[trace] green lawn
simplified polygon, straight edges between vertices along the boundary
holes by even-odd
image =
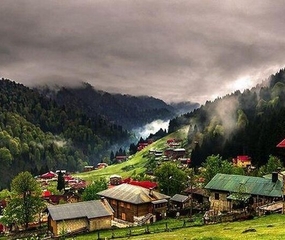
[[[191,240],[230,240],[269,239],[280,240],[285,238],[285,230],[284,225],[285,219],[285,215],[276,214],[268,216],[264,216],[251,220],[218,224],[206,225],[193,227],[189,227],[189,223],[186,223],[186,227],[182,227],[182,221],[174,223],[175,220],[169,222],[168,226],[169,230],[165,230],[165,222],[158,225],[149,225],[150,234],[142,234],[146,231],[146,226],[140,227],[115,230],[103,231],[91,233],[75,237],[76,240],[94,240],[98,239],[98,235],[102,239],[111,239],[113,233],[114,238],[125,240],[129,239],[134,240]]]

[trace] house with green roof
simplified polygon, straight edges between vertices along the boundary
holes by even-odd
[[[278,172],[272,173],[272,177],[270,178],[257,177],[238,175],[223,174],[217,173],[212,179],[204,188],[209,191],[210,195],[209,199],[210,203],[210,209],[216,212],[230,212],[238,208],[245,203],[252,209],[256,209],[257,207],[277,201],[282,200],[283,192],[283,181],[278,178]]]

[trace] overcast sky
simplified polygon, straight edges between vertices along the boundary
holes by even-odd
[[[35,84],[50,82],[74,84],[80,82],[88,82],[97,89],[134,95],[147,95],[156,97],[168,102],[173,101],[189,101],[201,103],[240,89],[252,87],[266,79],[285,65],[285,1],[256,0],[220,0],[187,0],[183,1],[173,0],[53,0],[40,1],[36,0],[1,0],[0,13],[0,76],[31,86]]]

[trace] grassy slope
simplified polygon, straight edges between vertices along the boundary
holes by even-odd
[[[136,240],[174,240],[199,240],[238,240],[261,239],[265,240],[274,239],[285,239],[285,230],[284,225],[285,219],[285,215],[275,214],[276,215],[264,216],[250,220],[238,222],[234,222],[210,225],[201,226],[197,227],[190,227],[182,228],[178,230],[174,230],[169,232],[155,233],[145,234],[143,235],[120,238],[118,239],[125,240],[129,239]],[[76,236],[77,240],[85,239],[86,240],[97,239],[97,233],[95,232],[80,236]],[[250,230],[252,231],[244,232],[246,230]]]
[[[172,133],[161,139],[160,139],[134,155],[130,157],[128,161],[122,163],[109,166],[106,168],[83,173],[77,174],[75,176],[91,182],[96,179],[103,177],[109,180],[110,175],[116,174],[120,175],[124,178],[146,171],[145,165],[149,159],[143,155],[147,155],[150,149],[165,149],[166,140],[170,138],[185,139],[186,137],[186,131],[182,129],[174,133]]]
[[[152,236],[141,236],[130,238],[133,239],[137,239],[144,240],[142,239],[154,240],[165,239],[163,240],[173,239],[177,240],[196,239],[209,239],[216,240],[220,239],[227,240],[231,240],[264,239],[285,239],[285,230],[284,226],[285,216],[283,215],[274,215],[270,216],[264,217],[258,219],[239,222],[227,223],[220,224],[214,225],[210,225],[199,227],[187,228],[175,231],[168,233],[164,233],[156,234]],[[244,233],[243,232],[248,229],[252,229],[256,231],[251,231]]]

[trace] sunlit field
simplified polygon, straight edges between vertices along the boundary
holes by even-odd
[[[273,239],[275,240],[280,239],[285,239],[285,230],[284,225],[285,219],[285,215],[276,214],[274,215],[264,216],[251,220],[218,224],[207,225],[192,227],[186,225],[186,227],[181,227],[176,230],[170,229],[160,233],[154,233],[156,227],[149,226],[150,233],[144,234],[143,232],[139,233],[135,228],[131,230],[129,229],[120,229],[112,232],[112,230],[99,232],[99,235],[97,232],[86,234],[87,235],[76,236],[75,239],[80,240],[98,239],[98,235],[102,239],[111,239],[113,234],[114,238],[125,240],[129,239],[136,240],[199,240],[230,240],[234,239],[238,240],[257,239]],[[141,234],[136,236],[130,236],[130,231],[132,235]],[[123,235],[125,233],[125,237],[116,238]],[[120,231],[122,232],[115,232]]]

